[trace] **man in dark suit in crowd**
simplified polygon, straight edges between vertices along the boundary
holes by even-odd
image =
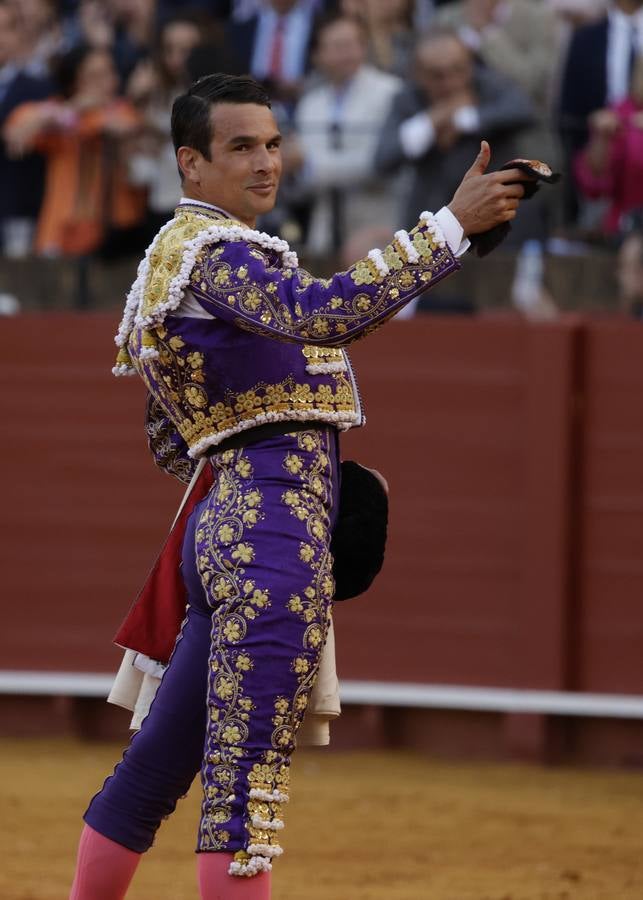
[[[319,0],[268,0],[260,11],[243,21],[232,17],[226,29],[226,43],[235,56],[239,71],[249,72],[257,79],[268,86],[273,97],[287,104],[293,104],[298,98],[302,90],[304,76],[309,66],[311,42],[316,19],[325,4]]]
[[[420,40],[415,52],[415,81],[406,85],[394,101],[382,131],[376,153],[376,166],[380,173],[389,174],[409,165],[413,174],[401,218],[402,227],[413,224],[418,196],[429,209],[440,209],[452,194],[467,159],[474,157],[482,138],[488,139],[494,149],[494,159],[499,165],[514,157],[515,137],[534,122],[534,111],[524,92],[503,76],[487,68],[475,66],[471,51],[463,44],[455,31],[445,29],[429,33]]]

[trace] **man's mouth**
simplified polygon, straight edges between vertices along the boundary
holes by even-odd
[[[249,185],[247,189],[262,195],[267,195],[274,191],[275,187],[275,183],[271,182],[262,182]]]

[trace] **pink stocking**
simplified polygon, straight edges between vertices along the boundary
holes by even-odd
[[[111,840],[85,825],[81,835],[78,852],[76,872],[69,900],[122,900],[125,896],[142,854],[134,852]]]
[[[232,875],[228,874],[228,868],[233,859],[233,853],[215,852],[197,854],[198,862],[198,876],[201,900],[270,900],[271,892],[271,872],[265,871],[251,877]]]

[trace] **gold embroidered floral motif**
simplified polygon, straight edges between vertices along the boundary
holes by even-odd
[[[298,475],[302,489],[285,491],[281,498],[292,515],[306,524],[309,540],[300,543],[299,558],[311,571],[311,580],[302,593],[291,595],[288,604],[288,609],[308,625],[303,635],[302,652],[292,661],[293,670],[299,677],[299,686],[290,711],[289,727],[295,732],[300,720],[297,713],[305,709],[308,695],[317,672],[318,651],[325,641],[330,615],[330,604],[334,591],[334,581],[332,575],[332,560],[329,548],[330,542],[327,487],[329,482],[330,462],[325,445],[324,432],[312,431],[298,434],[298,444],[301,450],[314,455],[311,463],[305,467],[301,456],[290,452],[284,460],[284,466],[290,473]],[[277,738],[273,734],[273,747]]]
[[[379,268],[375,261],[368,257],[361,259],[345,274],[356,286],[372,287],[371,291],[345,299],[337,295],[323,297],[321,303],[303,305],[296,298],[317,286],[327,292],[334,280],[316,279],[304,269],[279,268],[274,263],[274,257],[266,264],[264,280],[253,281],[246,266],[238,266],[234,274],[236,279],[233,284],[228,277],[232,271],[228,262],[208,256],[199,258],[191,276],[192,287],[206,303],[212,303],[215,314],[217,304],[223,302],[240,313],[233,324],[248,331],[263,333],[268,328],[275,339],[293,338],[328,343],[343,342],[348,333],[368,326],[369,319],[380,323],[395,311],[393,305],[398,304],[404,291],[417,290],[416,276],[427,270],[438,270],[453,259],[446,248],[439,248],[425,225],[417,226],[409,236],[420,258],[419,262],[410,263],[398,238],[384,248],[382,255],[386,268]],[[279,302],[279,283],[271,278],[273,273],[282,280],[295,279],[294,286],[287,288],[294,303]],[[410,277],[396,282],[395,274],[409,273]],[[260,254],[263,260],[267,260],[266,254]]]
[[[350,277],[356,285],[364,285],[379,284],[383,282],[384,278],[380,273],[375,264],[370,259],[366,258],[356,263],[350,273]]]
[[[399,243],[396,239],[392,244],[388,245],[383,252],[383,257],[386,264],[391,271],[398,270],[402,268],[405,264],[405,258],[400,253],[400,248]]]
[[[224,400],[209,405],[205,384],[206,359],[204,354],[189,347],[179,335],[169,336],[165,326],[158,326],[155,331],[159,355],[157,359],[147,360],[141,371],[150,391],[154,390],[177,424],[178,432],[189,447],[202,440],[236,427],[238,423],[265,414],[297,417],[300,412],[310,413],[313,419],[316,411],[326,414],[344,414],[348,417],[356,415],[355,400],[350,382],[343,371],[334,371],[331,375],[334,387],[322,383],[316,390],[312,377],[310,384],[297,383],[292,376],[277,384],[259,383],[252,388],[239,394],[227,393]],[[337,348],[325,348],[310,345],[303,348],[304,356],[312,363],[342,363],[344,359],[343,351]]]
[[[304,522],[310,539],[301,543],[299,557],[311,572],[311,581],[303,592],[304,600],[293,594],[287,608],[302,619],[305,625],[301,648],[291,662],[291,669],[297,677],[297,688],[293,697],[277,696],[273,705],[271,749],[265,753],[262,762],[254,765],[248,777],[250,790],[265,792],[262,797],[252,796],[248,806],[249,821],[247,827],[250,844],[267,845],[278,850],[277,829],[260,827],[264,823],[273,823],[281,817],[281,800],[274,799],[276,793],[287,796],[289,780],[289,757],[294,747],[295,735],[302,721],[317,672],[321,649],[326,636],[330,614],[330,603],[334,589],[331,558],[329,548],[330,535],[328,486],[331,465],[326,444],[328,439],[324,431],[309,431],[297,433],[298,452],[292,451],[284,456],[283,465],[287,472],[298,479],[299,487],[286,490],[282,496],[282,502],[299,521]]]
[[[217,784],[208,788],[204,795],[200,834],[200,847],[205,850],[223,849],[230,835],[218,827],[231,819],[234,785],[239,775],[239,763],[244,755],[243,744],[248,740],[250,715],[255,706],[251,697],[244,696],[243,675],[254,668],[251,653],[235,648],[245,637],[255,619],[270,606],[269,592],[246,576],[245,566],[254,560],[255,550],[246,533],[263,518],[261,493],[253,484],[253,466],[242,451],[221,453],[217,482],[196,527],[197,567],[210,604],[213,608],[212,647],[210,666],[210,702],[205,764],[211,767],[212,778]]]
[[[150,448],[157,464],[168,473],[176,477],[185,484],[189,483],[194,472],[196,463],[185,456],[186,447],[183,441],[179,436],[173,423],[157,399],[150,395],[147,403],[145,428],[149,441]]]

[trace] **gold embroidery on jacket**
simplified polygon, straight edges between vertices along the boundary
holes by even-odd
[[[155,330],[159,355],[157,359],[147,361],[140,371],[152,391],[152,385],[146,374],[146,367],[154,374],[160,401],[170,414],[181,436],[189,447],[205,437],[214,436],[237,426],[239,422],[268,414],[269,417],[293,413],[295,417],[308,413],[350,415],[356,413],[353,390],[346,371],[331,373],[332,385],[326,383],[316,384],[313,377],[309,383],[301,383],[291,376],[276,384],[260,382],[240,394],[227,392],[223,400],[211,405],[204,385],[207,362],[202,352],[191,350],[179,334],[169,336],[165,326],[158,326]],[[343,359],[341,350],[312,347],[307,352],[322,353],[319,361],[326,362]]]
[[[401,298],[431,279],[433,272],[439,270],[453,258],[446,248],[440,248],[425,227],[417,226],[408,235],[419,256],[419,262],[409,263],[398,239],[394,239],[381,253],[389,274],[383,274],[369,257],[360,260],[343,275],[357,286],[375,286],[371,293],[365,291],[345,298],[336,293],[318,306],[304,310],[296,298],[316,284],[327,290],[333,283],[333,279],[316,279],[303,268],[295,270],[275,266],[269,255],[252,249],[250,255],[264,263],[266,280],[261,282],[253,280],[247,266],[233,266],[208,250],[199,252],[191,277],[191,286],[207,300],[212,300],[214,313],[219,302],[240,313],[233,321],[236,326],[254,333],[264,333],[268,327],[276,339],[322,341],[331,347],[334,342],[343,343],[347,332],[370,327],[369,321],[378,326],[394,314]],[[279,301],[277,280],[270,280],[273,274],[283,279],[296,279],[292,289],[293,307]]]

